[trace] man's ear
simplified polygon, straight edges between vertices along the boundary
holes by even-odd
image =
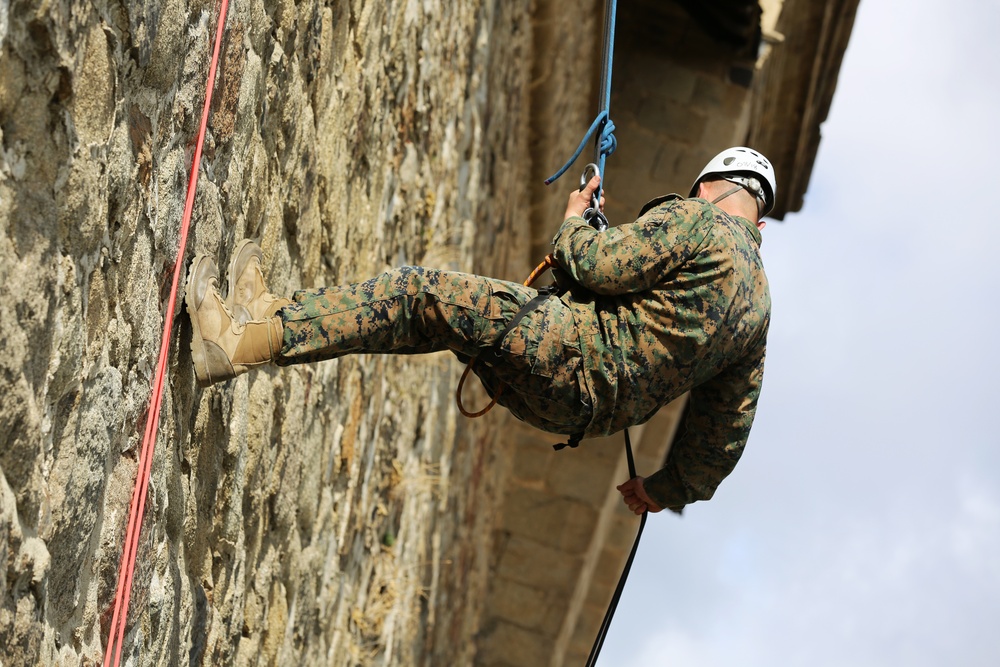
[[[766,225],[766,221],[765,220],[761,220],[756,223],[758,230],[763,231]]]

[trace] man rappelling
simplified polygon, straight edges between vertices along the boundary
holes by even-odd
[[[774,207],[776,183],[771,163],[756,150],[735,146],[714,157],[696,178],[687,199],[673,194],[648,202],[635,222],[599,232],[582,218],[600,184],[598,176],[570,195],[563,222],[553,240],[554,269],[563,292],[550,295],[520,284],[480,276],[421,267],[399,267],[357,284],[296,291],[290,299],[273,296],[264,285],[261,248],[247,240],[238,245],[229,268],[227,297],[219,293],[219,271],[211,257],[199,254],[190,267],[186,304],[193,325],[192,356],[199,383],[205,387],[267,364],[288,365],[321,361],[352,353],[408,354],[450,350],[463,360],[476,360],[473,369],[488,392],[519,419],[542,430],[585,438],[605,436],[646,421],[663,406],[690,390],[689,404],[664,468],[647,477],[635,477],[617,488],[634,513],[680,510],[689,503],[708,499],[737,463],[750,433],[761,385],[771,305],[760,253],[762,218]]]

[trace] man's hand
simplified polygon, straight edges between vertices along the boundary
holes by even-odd
[[[628,506],[631,511],[637,515],[641,515],[644,511],[648,511],[652,513],[660,512],[662,508],[652,501],[646,493],[643,486],[644,477],[637,476],[622,484],[616,487],[618,491],[622,494],[624,503]]]
[[[597,189],[600,182],[600,176],[594,176],[587,184],[583,190],[574,190],[570,195],[566,211],[563,220],[576,216],[582,217],[583,213],[590,207],[592,196]],[[600,210],[603,212],[605,200],[602,195],[600,202]]]

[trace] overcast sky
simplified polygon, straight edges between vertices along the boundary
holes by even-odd
[[[602,655],[601,665],[637,664],[691,667],[1000,666],[1000,442],[996,385],[1000,382],[1000,214],[990,205],[1000,185],[1000,0],[862,0],[803,210],[765,229],[763,250],[774,304],[763,393],[745,457],[711,502],[695,504],[680,519],[664,514],[651,517],[627,588]]]

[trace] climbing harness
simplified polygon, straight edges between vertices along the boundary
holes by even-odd
[[[119,666],[127,621],[127,615],[135,565],[161,406],[179,281],[193,209],[200,164],[229,0],[221,0],[218,21],[206,88],[206,94],[192,164],[180,228],[179,242],[170,294],[168,299],[160,348],[137,470],[136,480],[131,500],[123,555],[120,564],[113,613],[104,656],[104,667]]]
[[[518,311],[499,337],[493,347],[468,361],[460,379],[456,391],[456,403],[461,414],[469,418],[478,418],[489,412],[496,404],[503,390],[504,386],[501,382],[494,392],[489,404],[481,410],[474,412],[467,410],[463,405],[462,395],[465,381],[479,359],[486,361],[485,356],[491,356],[498,360],[497,351],[502,341],[506,336],[526,314],[537,307],[545,300],[556,293],[550,286],[539,290],[537,295]],[[554,257],[550,254],[535,268],[524,282],[524,286],[529,286],[548,269],[557,266]]]
[[[483,409],[473,412],[465,408],[462,398],[465,381],[476,364],[481,361],[491,366],[501,363],[500,349],[502,342],[524,317],[537,308],[550,297],[559,297],[568,290],[564,287],[557,285],[550,285],[537,290],[537,295],[520,308],[498,337],[493,345],[468,361],[459,381],[456,391],[456,403],[461,414],[470,418],[477,418],[486,414],[496,405],[505,385],[501,382],[493,393],[491,400]],[[584,213],[585,219],[600,232],[607,228],[607,220],[600,210],[599,201],[592,197],[591,204]],[[526,287],[531,285],[547,270],[557,268],[558,265],[553,255],[548,254],[523,283]],[[587,165],[580,182],[581,192],[594,175],[599,175],[598,167],[592,163]],[[576,447],[582,438],[582,434],[570,436],[569,442],[553,446],[558,450],[566,446]]]

